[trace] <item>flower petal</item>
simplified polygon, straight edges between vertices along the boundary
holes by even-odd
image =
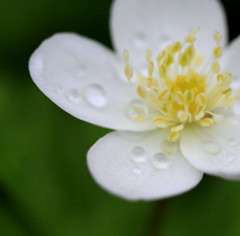
[[[197,26],[201,26],[201,30],[197,36],[197,44],[199,49],[203,52],[212,53],[214,42],[212,39],[213,32],[218,31],[225,35],[224,39],[227,40],[225,17],[222,7],[217,0],[133,0],[115,0],[112,10],[111,26],[113,42],[119,54],[122,54],[123,49],[128,49],[132,56],[132,60],[133,65],[138,67],[144,65],[144,57],[146,49],[152,49],[157,53],[169,42],[182,40],[185,36]]]
[[[233,40],[229,46],[224,49],[223,59],[222,57],[221,62],[221,63],[223,71],[230,72],[232,75],[233,80],[232,81],[231,85],[230,85],[234,92],[236,93],[240,91],[240,62],[239,58],[240,50],[240,36],[239,36],[234,40]],[[240,100],[238,100],[232,107],[233,112],[237,115],[240,115]]]
[[[233,40],[229,46],[224,49],[224,52],[222,60],[222,64],[223,70],[228,72],[232,73],[233,77],[233,81],[232,85],[234,90],[240,90],[240,62],[239,58],[240,52],[240,36],[239,36],[234,40]]]
[[[53,102],[72,115],[82,120],[112,129],[129,130],[149,130],[153,125],[147,122],[141,123],[137,122],[131,117],[132,107],[135,103],[141,103],[138,99],[133,87],[120,78],[123,74],[124,66],[118,61],[116,56],[107,49],[95,42],[85,38],[72,34],[58,34],[44,41],[31,57],[29,65],[31,75],[34,81],[37,85]]]
[[[93,176],[98,183],[105,189],[114,194],[130,200],[146,200],[164,198],[182,193],[189,190],[198,184],[202,177],[202,173],[191,166],[185,159],[176,146],[176,153],[172,155],[165,155],[161,148],[166,133],[157,131],[138,133],[113,132],[100,139],[90,150],[88,154],[88,165]]]
[[[225,178],[234,179],[240,179],[240,125],[239,118],[226,118],[220,123],[208,128],[204,128],[199,126],[191,126],[187,127],[182,134],[181,139],[180,147],[183,154],[191,164],[200,170],[207,173]]]

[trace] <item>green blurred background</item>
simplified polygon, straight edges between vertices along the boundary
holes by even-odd
[[[42,40],[56,32],[73,31],[97,40],[110,47],[111,45],[108,24],[111,0],[41,0],[37,1],[27,0],[0,0],[0,154],[0,236],[36,235],[45,236],[129,236],[155,235],[172,236],[224,235],[229,236],[240,235],[240,182],[233,182],[211,177],[205,177],[199,186],[189,193],[161,202],[128,202],[110,195],[95,184],[88,171],[86,164],[86,152],[96,140],[105,134],[108,130],[96,127],[73,118],[51,102],[38,90],[29,77],[27,64],[30,56]],[[231,40],[240,33],[240,28],[236,26],[240,21],[240,0],[224,0],[223,3],[228,15]]]

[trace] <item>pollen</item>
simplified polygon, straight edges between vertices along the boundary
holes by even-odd
[[[208,128],[218,122],[224,117],[221,113],[225,108],[233,105],[240,97],[240,93],[234,94],[230,86],[232,82],[232,76],[230,72],[222,71],[219,61],[223,54],[221,46],[222,36],[219,32],[213,32],[213,39],[216,44],[210,53],[211,57],[205,55],[197,50],[195,45],[200,27],[196,27],[185,37],[183,41],[176,41],[166,46],[165,49],[159,52],[154,52],[148,49],[146,51],[145,58],[147,66],[147,74],[143,75],[134,70],[130,63],[130,56],[128,50],[124,50],[123,55],[125,63],[125,75],[136,88],[136,93],[150,108],[148,114],[141,115],[142,111],[137,111],[135,118],[139,123],[151,119],[156,128],[169,130],[169,134],[167,138],[167,142],[174,142],[178,141],[185,127],[193,124],[198,125],[204,128]]]

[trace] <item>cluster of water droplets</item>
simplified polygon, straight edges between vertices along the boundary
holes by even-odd
[[[227,140],[226,144],[225,146],[221,146],[215,142],[209,140],[202,143],[202,147],[205,152],[211,155],[216,156],[217,159],[227,165],[232,163],[233,162],[239,157],[240,157],[240,140],[234,137],[229,137]]]
[[[75,87],[74,88],[70,88],[67,90],[65,95],[69,102],[78,104],[80,101],[84,101],[89,105],[94,108],[102,108],[106,106],[107,104],[107,97],[106,92],[102,86],[100,84],[92,83],[93,84],[89,84],[84,88],[79,88],[79,89]],[[87,75],[87,69],[82,64],[75,69],[75,76],[80,79],[84,79]],[[60,95],[63,95],[65,91],[64,92],[63,87],[61,84],[57,84],[55,88],[56,93]]]
[[[128,160],[128,164],[130,164],[132,168],[131,170],[134,175],[138,175],[142,174],[144,169],[144,165],[150,165],[152,168],[152,174],[156,174],[159,171],[163,171],[167,169],[168,169],[171,164],[171,157],[163,152],[158,152],[154,154],[151,157],[148,153],[147,150],[140,146],[135,146],[131,149],[130,156],[130,160]]]

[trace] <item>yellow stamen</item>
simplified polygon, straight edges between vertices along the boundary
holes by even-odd
[[[206,119],[203,119],[199,121],[201,126],[203,127],[207,127],[212,126],[214,122],[213,123],[213,119],[209,118],[204,118]]]
[[[171,132],[173,133],[182,131],[184,129],[184,125],[181,124],[181,125],[176,126],[171,128]]]
[[[222,48],[218,46],[214,49],[214,52],[213,53],[215,58],[217,59],[221,58],[222,54]]]
[[[133,76],[133,70],[131,66],[130,65],[126,65],[125,68],[125,75],[129,81]]]
[[[129,64],[129,52],[126,48],[123,52],[124,63],[125,62],[127,64]]]
[[[147,51],[146,49],[146,60],[149,62],[151,59],[152,55],[152,51],[148,49]]]
[[[146,97],[146,91],[144,87],[140,86],[138,86],[137,89],[137,93],[139,96],[140,97],[143,99]]]
[[[216,61],[212,63],[212,72],[216,74],[219,73],[221,69],[220,66],[219,62]]]
[[[185,127],[195,124],[205,127],[211,126],[220,121],[224,116],[220,114],[216,114],[219,108],[231,106],[240,98],[240,92],[234,95],[230,86],[232,82],[232,73],[222,71],[219,60],[222,56],[222,49],[220,45],[223,36],[217,31],[213,35],[216,44],[212,50],[212,57],[208,60],[202,53],[197,51],[195,44],[200,27],[196,27],[186,36],[182,42],[177,41],[167,45],[163,51],[159,52],[153,52],[158,54],[156,59],[152,58],[153,53],[150,49],[146,50],[145,58],[148,66],[148,71],[147,75],[138,75],[133,78],[137,78],[130,83],[135,85],[138,96],[151,108],[147,110],[147,114],[141,108],[136,108],[134,116],[135,120],[142,122],[147,120],[151,120],[157,128],[166,129],[170,132],[167,138],[168,142],[176,142],[180,137],[180,132],[184,131]],[[134,70],[130,63],[129,52],[124,50],[123,55],[125,63],[125,75],[130,80],[133,76]]]
[[[154,68],[154,64],[151,60],[148,65],[148,72],[149,76],[152,76],[153,74]]]
[[[176,142],[180,137],[180,133],[178,132],[174,132],[169,134],[167,139],[168,139],[169,142]]]
[[[220,33],[216,31],[216,33],[215,31],[213,37],[215,41],[219,44],[220,44],[223,38],[221,33]]]
[[[182,123],[184,123],[188,121],[189,117],[189,113],[188,112],[180,111],[177,113],[178,120]]]

